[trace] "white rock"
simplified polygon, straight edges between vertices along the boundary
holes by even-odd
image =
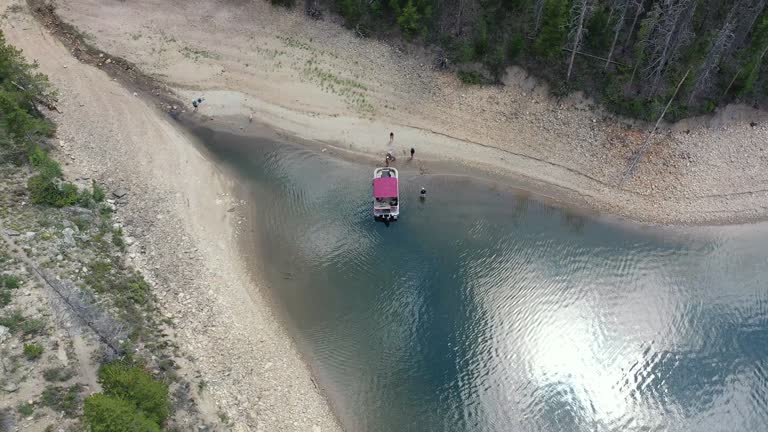
[[[64,241],[67,245],[71,246],[75,246],[75,241],[73,236],[74,232],[73,228],[69,228],[65,228],[62,232],[64,236]]]

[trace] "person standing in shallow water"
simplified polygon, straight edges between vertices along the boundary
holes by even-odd
[[[413,147],[410,150],[410,159],[413,159],[414,158],[415,150]]]
[[[394,139],[394,133],[392,132],[390,132],[389,137],[389,144],[392,144]]]

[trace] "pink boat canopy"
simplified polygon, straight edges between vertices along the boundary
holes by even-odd
[[[397,178],[387,177],[377,178],[373,180],[373,190],[374,198],[391,198],[398,197],[398,182]]]

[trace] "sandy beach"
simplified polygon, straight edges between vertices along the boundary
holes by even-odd
[[[503,86],[469,86],[461,84],[451,73],[435,70],[429,51],[356,37],[328,15],[323,21],[310,20],[300,12],[274,8],[262,1],[242,2],[198,1],[186,2],[151,0],[139,2],[77,0],[59,3],[57,13],[84,33],[89,43],[136,64],[143,71],[169,85],[183,100],[205,97],[200,117],[219,119],[226,116],[247,134],[250,116],[288,134],[383,158],[386,150],[402,154],[415,147],[419,161],[445,161],[525,181],[530,191],[560,197],[572,204],[641,221],[668,224],[718,224],[766,219],[768,191],[768,174],[761,168],[768,159],[766,114],[741,106],[730,106],[713,116],[663,126],[633,176],[620,187],[621,178],[651,126],[615,118],[578,94],[558,100],[550,96],[547,87],[520,69],[509,69]],[[388,145],[388,132],[395,132],[394,144]]]

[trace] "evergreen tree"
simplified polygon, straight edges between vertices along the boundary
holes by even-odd
[[[544,58],[553,58],[560,54],[565,42],[567,33],[568,11],[568,0],[546,0],[543,7],[541,31],[534,45],[535,51]]]
[[[676,88],[684,72],[690,70],[687,80],[679,87],[686,97],[677,99],[669,114],[701,112],[712,109],[712,102],[727,103],[734,97],[768,101],[768,87],[761,84],[767,75],[763,66],[768,49],[768,0],[320,0],[334,3],[348,25],[366,30],[357,34],[387,34],[396,27],[405,38],[424,37],[425,42],[438,44],[443,50],[436,62],[443,68],[450,68],[449,58],[457,63],[473,63],[498,79],[510,63],[530,68],[541,77],[555,83],[577,77],[575,86],[591,91],[593,96],[624,114],[646,116],[651,112],[649,101],[654,101]],[[604,70],[605,74],[593,74],[597,67]],[[8,107],[8,101],[0,100],[0,105]],[[17,114],[6,108],[10,117]],[[473,70],[475,77],[484,75]]]
[[[742,96],[753,92],[755,84],[758,78],[765,57],[768,50],[768,14],[764,14],[760,19],[755,28],[752,38],[752,42],[746,50],[744,55],[745,61],[739,75],[743,76],[738,94]]]

